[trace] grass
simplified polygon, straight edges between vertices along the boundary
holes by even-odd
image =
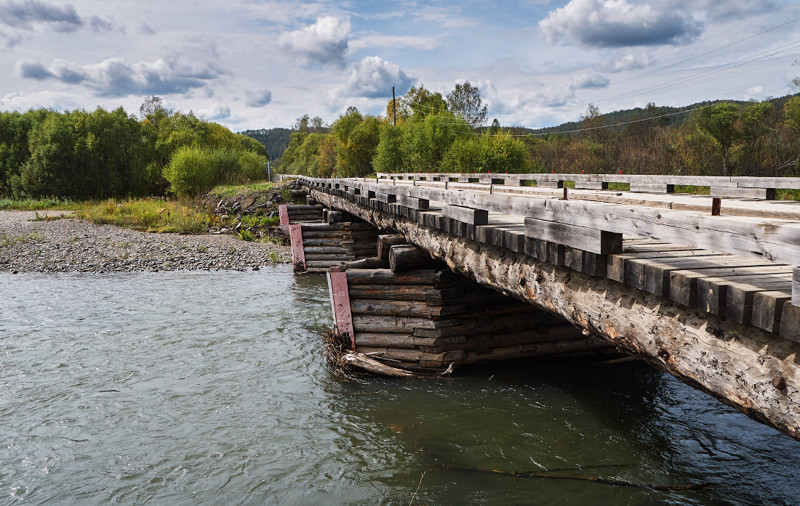
[[[267,182],[259,182],[257,183],[235,185],[219,185],[211,189],[208,193],[212,194],[219,197],[231,197],[246,191],[263,191],[272,189],[275,185],[275,183]]]
[[[118,202],[111,200],[107,200],[78,213],[80,217],[99,224],[111,224],[143,231],[163,233],[196,234],[207,232],[210,227],[218,224],[219,219],[210,212],[203,210],[199,210],[187,203],[176,201],[169,201],[149,199],[141,199]]]
[[[18,199],[4,198],[0,198],[0,210],[25,210],[29,211],[46,210],[79,210],[86,209],[96,204],[88,201],[74,201],[69,199],[59,198]]]

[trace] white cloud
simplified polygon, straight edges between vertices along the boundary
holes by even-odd
[[[598,64],[598,69],[605,72],[617,73],[630,70],[640,69],[653,64],[656,61],[648,55],[643,53],[637,55],[631,52],[630,52],[619,58],[606,60],[599,65]]]
[[[348,46],[348,39],[350,32],[350,19],[326,16],[318,19],[314,24],[295,31],[281,33],[278,39],[278,43],[281,48],[291,53],[302,57],[311,63],[316,63],[322,66],[333,66],[339,68],[345,68]]]
[[[272,99],[272,94],[270,90],[262,89],[255,89],[251,90],[247,90],[245,94],[246,98],[245,102],[247,106],[254,107],[261,107],[266,105],[270,103]]]
[[[231,116],[231,111],[230,107],[222,104],[214,103],[209,107],[198,110],[197,115],[201,118],[211,121],[219,121],[229,119]]]
[[[401,48],[409,48],[425,50],[431,50],[437,47],[440,43],[440,37],[416,36],[409,35],[399,36],[377,35],[368,35],[360,37],[350,43],[350,50],[355,51],[366,48],[380,47]]]
[[[180,63],[176,60],[158,59],[154,62],[139,62],[131,64],[120,58],[112,58],[97,64],[81,66],[58,60],[47,67],[39,61],[25,61],[17,63],[17,72],[20,77],[41,81],[53,79],[69,85],[83,84],[104,96],[149,95],[167,95],[175,93],[184,93],[197,88],[202,88],[222,75],[222,71],[211,64],[195,66]]]
[[[754,86],[747,89],[747,94],[750,96],[756,96],[761,94],[764,90],[764,86],[760,85],[756,85],[758,86]]]
[[[548,44],[560,42],[577,44],[590,47],[619,47],[686,43],[700,34],[700,26],[688,15],[668,9],[660,9],[655,5],[630,3],[626,0],[572,0],[566,5],[550,12],[546,18],[539,22],[539,26]]]
[[[573,77],[570,86],[573,89],[606,88],[610,82],[608,78],[598,74],[588,75],[590,74],[580,74]]]
[[[333,93],[338,96],[374,98],[390,98],[393,85],[397,95],[405,94],[415,80],[406,74],[399,66],[386,61],[379,57],[373,56],[367,56],[360,62],[354,64],[349,78],[344,88],[336,89]]]

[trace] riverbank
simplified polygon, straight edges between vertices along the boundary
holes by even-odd
[[[290,248],[282,245],[242,241],[231,235],[217,234],[186,235],[145,233],[109,225],[98,225],[70,216],[69,211],[38,211],[39,217],[61,218],[35,221],[37,213],[32,211],[0,211],[0,272],[20,273],[25,272],[118,272],[204,270],[239,270],[256,269],[269,264],[289,262],[291,258]]]

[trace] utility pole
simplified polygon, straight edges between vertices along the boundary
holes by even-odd
[[[397,127],[396,126],[396,103],[395,92],[395,88],[393,85],[392,89],[393,97],[393,126]]]
[[[268,182],[271,182],[271,167],[269,159],[267,162],[267,168]]]

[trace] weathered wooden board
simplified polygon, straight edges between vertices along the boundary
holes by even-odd
[[[350,306],[350,302],[348,293],[347,280],[345,273],[341,271],[334,270],[327,274],[334,321],[338,332],[342,336],[351,341],[351,349],[355,351],[353,319]]]
[[[776,197],[776,192],[774,188],[754,188],[732,187],[729,186],[721,187],[710,186],[710,196],[716,197],[748,198],[766,200],[774,200]]]
[[[289,232],[291,245],[292,257],[294,272],[302,272],[306,270],[306,263],[304,253],[304,248],[301,227],[301,225],[289,225]]]
[[[532,218],[525,218],[525,236],[598,254],[622,253],[622,234],[604,231],[599,229],[573,225],[569,225],[557,222]]]
[[[779,333],[779,326],[784,304],[789,302],[791,297],[788,292],[772,291],[763,291],[754,294],[751,321],[751,325],[770,332]]]
[[[484,225],[488,224],[488,210],[480,209],[456,205],[442,205],[439,213],[448,218],[454,219],[472,225]]]
[[[751,320],[754,302],[754,294],[767,291],[788,291],[791,287],[791,282],[786,280],[781,280],[767,281],[763,279],[744,277],[742,282],[737,283],[733,283],[727,286],[726,307],[725,314],[726,318],[744,324],[750,324]]]
[[[432,306],[423,301],[364,300],[351,300],[350,304],[352,313],[356,315],[394,316],[407,317],[433,317],[453,315],[463,313],[467,310],[466,306],[457,305],[449,306]]]
[[[442,271],[434,269],[417,269],[401,273],[395,273],[388,269],[348,269],[347,273],[350,286],[365,284],[369,285],[376,284],[402,285],[417,284],[428,284],[454,278],[454,275],[448,271]]]
[[[408,333],[410,329],[414,331],[425,329],[433,330],[451,327],[461,323],[459,319],[447,320],[449,319],[437,320],[420,317],[384,316],[376,315],[361,315],[353,314],[353,324],[355,332],[369,332]]]
[[[709,268],[685,270],[681,269],[671,271],[669,283],[669,299],[688,307],[694,307],[697,303],[697,280],[706,277],[718,277],[729,278],[754,274],[786,272],[786,266],[774,265],[748,266],[718,266]]]

